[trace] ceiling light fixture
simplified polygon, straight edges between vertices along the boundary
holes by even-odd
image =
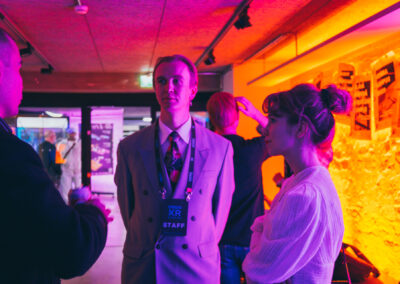
[[[250,20],[250,18],[248,15],[249,4],[240,14],[238,19],[237,20],[234,24],[234,25],[238,30],[247,28],[252,26],[252,25],[249,20]]]
[[[88,6],[86,5],[82,5],[81,1],[79,0],[75,0],[75,4],[74,9],[77,14],[82,15],[86,15],[88,12]]]
[[[21,57],[25,57],[31,55],[33,51],[33,49],[30,43],[28,42],[27,41],[27,46],[26,48],[20,49],[20,55]]]
[[[223,38],[233,25],[236,20],[243,10],[247,8],[252,1],[253,0],[243,0],[235,10],[233,14],[227,22],[213,40],[210,44],[203,52],[200,56],[195,62],[195,66],[197,67],[204,61],[203,59],[207,57],[210,51],[215,48],[215,47]]]
[[[17,43],[19,44],[23,43],[27,45],[27,48],[25,48],[20,51],[22,57],[23,55],[28,56],[29,51],[30,52],[39,58],[43,65],[47,66],[51,66],[49,62],[46,57],[41,54],[38,50],[26,37],[18,28],[6,15],[3,11],[0,10],[0,19],[4,25],[6,29]],[[54,70],[53,66],[51,69]]]
[[[52,74],[52,73],[54,69],[50,64],[49,64],[47,68],[41,68],[40,72],[43,74]]]
[[[215,56],[213,54],[213,48],[208,54],[207,58],[204,61],[205,64],[207,65],[211,65],[215,63],[216,62],[215,60]]]

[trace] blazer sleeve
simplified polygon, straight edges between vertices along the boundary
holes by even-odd
[[[31,147],[20,141],[15,142],[5,159],[8,163],[6,167],[1,166],[3,185],[8,188],[7,196],[10,212],[10,220],[15,226],[16,235],[14,237],[26,254],[29,259],[34,258],[38,265],[45,265],[59,277],[64,278],[71,278],[85,273],[97,259],[105,246],[107,234],[107,222],[102,212],[97,208],[91,205],[82,204],[75,208],[66,205],[57,189],[46,173],[38,156]]]
[[[229,142],[227,147],[223,163],[218,177],[216,186],[213,197],[213,212],[216,228],[216,236],[218,243],[221,238],[224,231],[230,208],[233,194],[235,187],[234,177],[233,154],[233,149],[231,143]]]
[[[128,228],[129,220],[134,209],[134,191],[132,183],[132,178],[126,158],[126,154],[123,147],[121,142],[118,147],[117,154],[117,165],[114,180],[117,187],[117,197],[119,205],[122,218],[126,229]]]

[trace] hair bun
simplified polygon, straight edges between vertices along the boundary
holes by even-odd
[[[330,85],[325,89],[321,89],[320,94],[321,100],[325,107],[334,113],[347,113],[351,110],[352,102],[352,98],[350,94],[346,91],[341,89],[339,89],[334,85]]]

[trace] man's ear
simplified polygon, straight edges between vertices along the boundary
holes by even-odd
[[[195,86],[191,87],[190,101],[192,101],[195,97],[197,93],[198,89],[198,85],[196,84]]]
[[[297,128],[297,132],[296,134],[298,138],[304,138],[309,132],[310,131],[309,126],[307,122],[303,120],[300,120],[300,121]]]

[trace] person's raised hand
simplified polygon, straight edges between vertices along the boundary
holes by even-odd
[[[235,97],[235,100],[239,103],[238,106],[239,110],[244,114],[249,117],[255,120],[264,128],[265,128],[268,123],[268,118],[263,115],[247,98],[243,97]]]
[[[73,206],[77,204],[84,203],[89,200],[91,199],[92,195],[90,190],[89,187],[85,186],[83,187],[72,189],[68,192],[68,201],[69,205]]]

